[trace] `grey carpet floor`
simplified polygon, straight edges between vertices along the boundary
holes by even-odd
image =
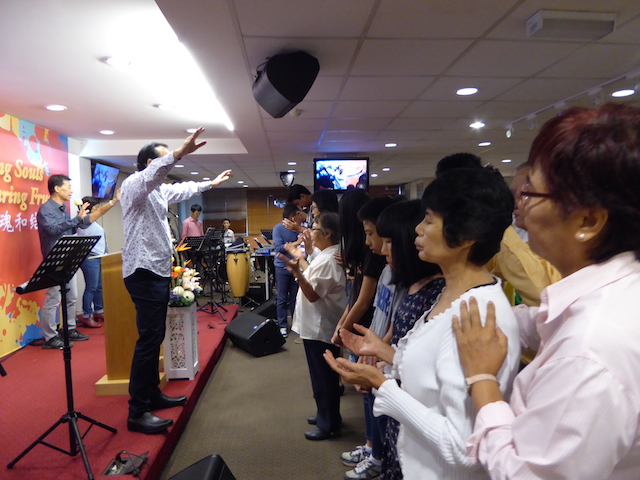
[[[340,460],[340,453],[351,449],[364,442],[364,422],[362,398],[350,385],[346,385],[346,392],[341,401],[341,412],[343,419],[343,434],[341,438],[317,442],[307,441],[303,433],[311,428],[306,421],[307,416],[315,414],[315,407],[303,345],[293,343],[297,335],[292,334],[281,352],[264,357],[256,358],[228,343],[205,388],[183,434],[160,479],[165,480],[203,458],[215,453],[221,456],[237,480],[328,479],[341,479],[348,468],[343,466]]]

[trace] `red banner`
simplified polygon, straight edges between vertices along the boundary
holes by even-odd
[[[29,279],[42,260],[36,218],[38,208],[49,199],[47,180],[51,174],[68,174],[68,141],[66,137],[11,116],[0,114],[0,344],[0,357],[42,336],[39,324],[41,307],[44,297],[44,290],[20,296],[15,292],[15,288]]]

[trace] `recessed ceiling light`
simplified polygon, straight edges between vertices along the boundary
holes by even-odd
[[[184,165],[180,164],[176,164],[175,163],[174,168],[184,168]]]
[[[102,59],[102,61],[112,66],[119,67],[127,67],[131,65],[131,62],[127,59],[120,57],[106,57]]]
[[[513,161],[510,159],[504,159],[503,158],[502,163],[510,163]]]
[[[244,183],[243,188],[248,188],[248,186],[249,185],[245,184]]]
[[[186,132],[190,134],[192,134],[196,132],[197,130],[197,128],[188,128],[190,129],[186,129]]]
[[[112,135],[116,132],[112,130],[101,130],[99,133],[103,135]]]
[[[286,172],[290,173],[294,173],[297,171],[293,169],[290,169]]]
[[[485,123],[484,123],[480,121],[477,121],[471,124],[470,125],[471,128],[477,129],[481,128],[485,126]]]
[[[372,176],[370,177],[378,177],[378,174],[374,173],[370,175]]]
[[[297,165],[297,162],[288,162],[288,165]]]
[[[203,181],[206,181],[212,179],[209,177],[203,177]]]
[[[45,107],[47,110],[59,112],[57,111],[64,111],[68,108],[66,106],[62,105],[54,104],[50,104]]]
[[[477,145],[480,147],[486,147],[491,145],[491,142],[482,142]]]
[[[456,91],[456,94],[460,96],[465,96],[472,95],[478,92],[478,89],[474,87],[466,87],[460,89]]]
[[[612,93],[611,96],[616,98],[623,97],[631,96],[631,95],[635,94],[635,90],[631,89],[622,89],[624,90],[619,90]]]
[[[197,175],[200,173],[196,171],[191,171],[193,172],[189,172],[193,175]]]
[[[245,182],[241,180],[240,180],[236,183],[242,184]]]
[[[397,143],[386,143],[385,146],[387,148],[393,148],[397,146]]]
[[[388,167],[386,167],[381,169],[383,170],[381,171],[385,172],[390,171],[390,168]]]

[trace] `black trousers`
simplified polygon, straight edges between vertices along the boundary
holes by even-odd
[[[317,407],[317,427],[324,432],[338,432],[341,428],[340,400],[339,375],[330,368],[323,356],[324,353],[327,349],[331,351],[336,358],[339,354],[339,347],[319,341],[313,340],[303,340],[306,355],[309,368],[313,392]]]
[[[146,269],[137,269],[134,273],[123,280],[136,308],[136,321],[139,337],[135,347],[131,370],[129,388],[129,414],[133,417],[137,417],[150,410],[150,401],[160,395],[158,371],[160,348],[165,336],[167,311],[169,298],[170,277],[161,277]]]

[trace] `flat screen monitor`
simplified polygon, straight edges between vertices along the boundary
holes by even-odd
[[[108,200],[112,199],[116,191],[116,186],[120,170],[118,168],[99,163],[94,163],[92,166],[92,180],[91,185],[93,198]]]
[[[343,158],[316,158],[314,161],[314,191],[321,190],[333,190],[337,192],[343,192],[355,188],[369,190],[369,158],[351,158],[347,159]]]

